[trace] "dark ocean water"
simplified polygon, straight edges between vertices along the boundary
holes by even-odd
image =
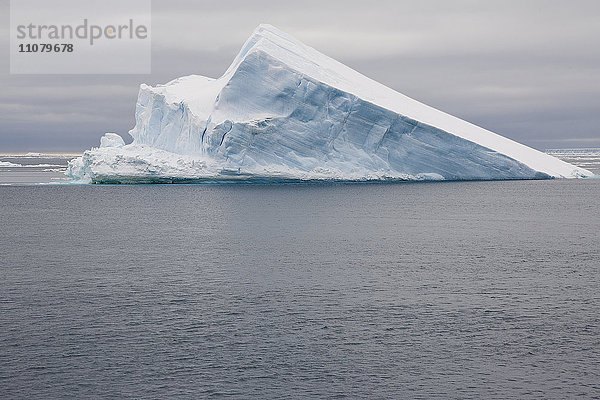
[[[585,398],[600,398],[600,179],[579,180],[394,184],[92,186],[0,186],[0,398],[196,398],[228,396],[234,398]]]

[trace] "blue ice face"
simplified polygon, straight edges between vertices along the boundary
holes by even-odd
[[[243,110],[240,122],[227,120],[213,127],[205,136],[206,151],[241,167],[261,165],[280,165],[307,171],[324,166],[344,170],[351,170],[358,167],[375,171],[387,171],[392,174],[436,174],[446,179],[475,179],[540,178],[545,177],[525,165],[503,155],[433,127],[400,115],[314,80],[294,71],[262,52],[256,52],[247,56],[220,95],[219,106],[229,109]]]

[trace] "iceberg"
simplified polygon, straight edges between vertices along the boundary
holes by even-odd
[[[270,25],[260,25],[252,34],[223,76],[217,79],[194,75],[179,78],[163,85],[141,85],[135,112],[135,127],[129,132],[134,141],[127,146],[119,135],[110,133],[102,137],[100,147],[91,149],[69,163],[66,174],[79,182],[104,183],[191,182],[207,180],[473,180],[569,178],[593,176],[591,172],[560,160],[421,103],[377,82],[330,58]]]

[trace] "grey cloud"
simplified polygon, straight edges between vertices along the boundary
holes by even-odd
[[[8,59],[0,58],[0,86],[0,152],[19,151],[79,151],[97,144],[99,136],[108,130],[124,134],[133,126],[135,101],[140,83],[158,84],[189,73],[216,77],[222,74],[252,30],[260,23],[270,23],[366,75],[412,97],[501,134],[538,148],[600,146],[600,51],[600,2],[582,0],[570,2],[546,0],[514,1],[380,1],[376,2],[340,1],[219,1],[153,1],[153,62],[151,75],[111,76],[8,76]],[[8,1],[0,0],[0,44],[8,53]]]

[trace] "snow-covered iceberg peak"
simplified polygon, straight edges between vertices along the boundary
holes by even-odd
[[[307,46],[270,25],[260,25],[250,37],[223,76],[217,79],[194,75],[178,78],[164,85],[141,85],[136,110],[136,125],[130,132],[134,142],[126,146],[111,136],[102,140],[108,144],[88,151],[68,171],[75,178],[95,182],[182,181],[212,179],[326,179],[349,180],[392,179],[412,180],[433,179],[536,179],[556,177],[586,177],[592,173],[496,134],[423,104],[374,81]]]

